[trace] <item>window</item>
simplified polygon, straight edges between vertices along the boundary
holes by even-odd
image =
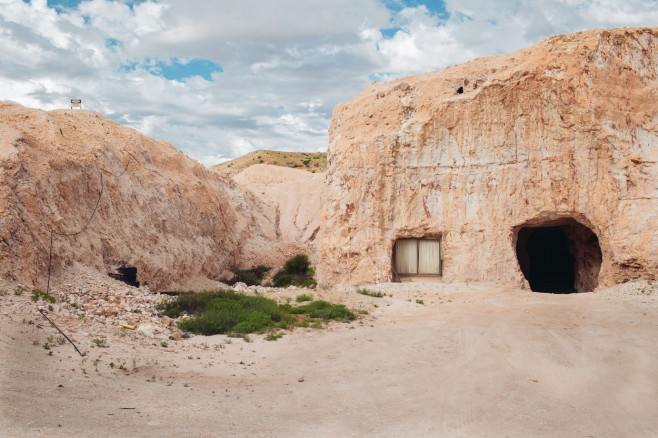
[[[441,275],[441,256],[440,239],[400,239],[396,241],[394,249],[394,264],[395,270],[398,275]]]

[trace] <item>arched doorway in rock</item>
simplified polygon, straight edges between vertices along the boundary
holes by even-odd
[[[516,239],[516,255],[522,272],[533,291],[555,293],[589,292],[594,290],[598,284],[598,277],[602,261],[602,254],[597,236],[591,229],[570,217],[551,220],[533,220],[514,228]]]

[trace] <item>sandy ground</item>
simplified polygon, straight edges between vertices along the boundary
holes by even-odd
[[[253,335],[251,341],[217,336],[168,341],[106,326],[108,348],[99,348],[89,341],[95,328],[89,327],[88,338],[77,336],[86,356],[81,358],[68,343],[44,348],[49,336],[56,340],[60,334],[42,318],[28,296],[0,296],[0,436],[7,437],[75,437],[79,436],[156,437],[281,436],[602,437],[658,437],[658,290],[642,295],[640,282],[589,294],[551,295],[484,285],[414,283],[371,287],[394,295],[376,299],[349,291],[315,291],[316,298],[328,298],[369,313],[351,324],[333,323],[323,329],[296,329],[274,343]],[[281,292],[295,297],[300,291]]]

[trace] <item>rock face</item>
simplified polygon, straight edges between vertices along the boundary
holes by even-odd
[[[137,280],[155,290],[184,287],[197,278],[218,278],[226,269],[249,266],[261,253],[272,259],[285,257],[286,250],[279,247],[274,230],[267,219],[270,207],[263,205],[253,196],[181,153],[168,143],[151,139],[111,121],[92,111],[74,110],[41,111],[0,102],[0,276],[41,287],[46,287],[50,238],[52,230],[52,272],[56,276],[75,263],[109,273],[122,266],[137,267]]]
[[[233,177],[234,181],[247,190],[251,191],[263,203],[273,207],[269,210],[275,214],[268,218],[275,228],[279,240],[286,242],[314,245],[320,226],[321,196],[324,185],[325,173],[313,173],[302,170],[264,164],[256,164],[245,169]]]
[[[550,289],[585,291],[639,277],[657,279],[658,267],[658,28],[592,31],[550,38],[532,47],[506,55],[479,59],[443,70],[367,87],[358,97],[336,108],[331,126],[320,244],[320,281],[324,284],[378,282],[396,279],[394,247],[398,238],[440,238],[443,280],[494,281]],[[536,286],[557,277],[565,277],[568,284]]]

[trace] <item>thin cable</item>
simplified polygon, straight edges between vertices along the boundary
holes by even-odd
[[[51,273],[52,261],[52,257],[53,235],[64,236],[66,237],[78,235],[86,230],[96,213],[99,204],[104,190],[104,184],[103,175],[104,174],[100,173],[100,190],[98,199],[89,218],[83,227],[79,231],[72,233],[61,233],[51,230],[50,233],[50,240],[49,253],[48,268],[47,293],[49,292]]]
[[[48,266],[47,293],[49,292],[51,275],[52,259],[53,235],[63,236],[65,237],[80,234],[87,229],[96,212],[104,190],[104,185],[103,174],[100,172],[100,186],[101,186],[98,199],[89,218],[85,224],[79,231],[72,233],[61,233],[50,230],[50,236],[49,255]],[[123,176],[126,172],[131,161],[136,159],[128,152],[129,158],[121,174],[117,175],[99,166],[101,172],[105,172],[117,178]]]
[[[41,309],[37,309],[45,319],[53,325],[62,335],[71,344],[80,355],[84,357],[85,355],[78,348],[68,336],[51,320],[47,317]]]

